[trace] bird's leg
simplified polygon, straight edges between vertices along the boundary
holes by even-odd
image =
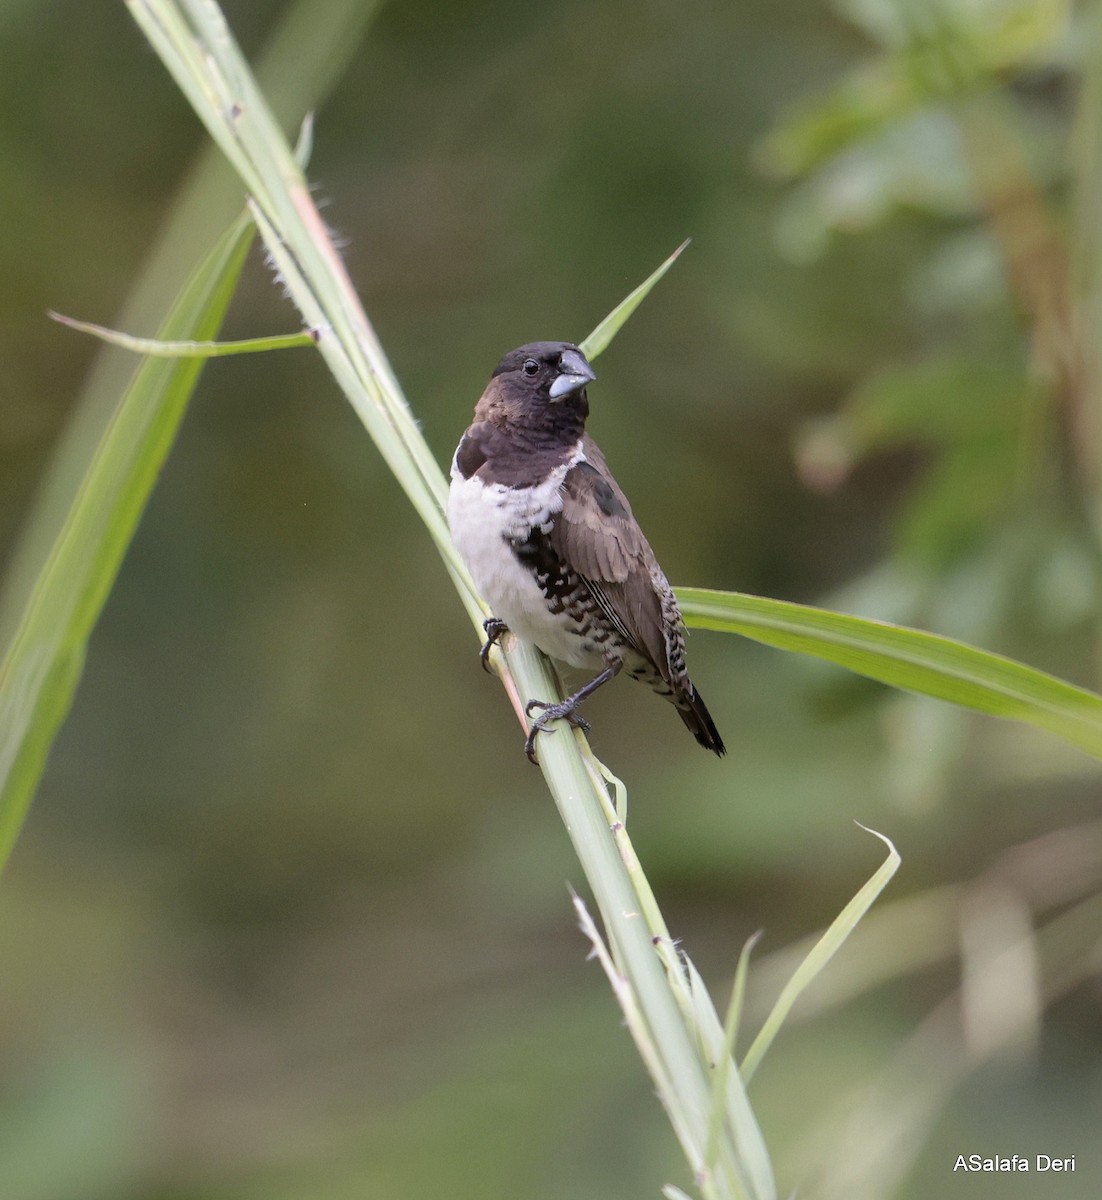
[[[482,624],[487,637],[485,642],[481,648],[479,654],[481,664],[484,670],[491,672],[489,661],[489,654],[492,647],[497,644],[501,637],[509,631],[506,623],[495,617],[489,617]]]
[[[577,706],[600,687],[615,677],[622,668],[623,662],[609,663],[604,670],[567,699],[554,703],[530,700],[525,707],[526,714],[531,715],[534,708],[543,710],[531,726],[525,744],[526,755],[533,764],[538,763],[534,752],[536,736],[555,720],[564,719],[572,726],[588,732],[590,724],[576,712]]]

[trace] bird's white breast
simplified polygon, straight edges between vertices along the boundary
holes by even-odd
[[[510,541],[524,541],[534,526],[550,532],[552,518],[563,509],[562,484],[569,469],[585,458],[579,441],[573,454],[542,483],[530,488],[511,488],[499,483],[485,483],[476,476],[464,479],[453,461],[448,506],[448,519],[454,544],[466,564],[478,590],[498,618],[505,622],[513,633],[532,642],[551,657],[578,667],[601,666],[602,658],[587,647],[561,614],[553,615],[531,569],[519,562]]]

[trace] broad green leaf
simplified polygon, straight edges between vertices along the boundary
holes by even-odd
[[[590,361],[604,351],[641,302],[670,268],[688,246],[691,239],[686,239],[647,279],[624,298],[595,328],[578,346]]]
[[[136,371],[94,453],[66,519],[30,595],[0,668],[0,867],[5,862],[21,826],[55,734],[68,712],[82,670],[87,641],[108,595],[204,364],[200,359],[147,359]],[[163,339],[210,338],[216,333],[230,302],[253,235],[253,225],[244,214],[226,231],[183,289],[159,332]]]
[[[687,625],[736,633],[772,646],[818,657],[892,686],[924,694],[992,715],[1022,721],[1061,737],[1095,757],[1102,758],[1102,697],[1011,659],[939,635],[803,605],[743,594],[679,587],[677,594]]]

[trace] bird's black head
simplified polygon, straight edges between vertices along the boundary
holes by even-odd
[[[581,350],[574,344],[563,342],[533,342],[520,347],[506,354],[494,371],[479,406],[478,417],[510,425],[566,433],[574,430],[572,437],[578,436],[588,413],[586,385],[595,379],[595,374]]]
[[[582,351],[574,344],[562,342],[533,342],[520,347],[508,353],[493,371],[493,378],[508,376],[521,383],[525,390],[547,402],[560,401],[583,390],[596,376]]]

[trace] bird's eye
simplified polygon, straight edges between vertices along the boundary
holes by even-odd
[[[529,377],[533,377],[539,372],[539,364],[536,360],[529,358],[524,361],[522,368],[525,375]]]

